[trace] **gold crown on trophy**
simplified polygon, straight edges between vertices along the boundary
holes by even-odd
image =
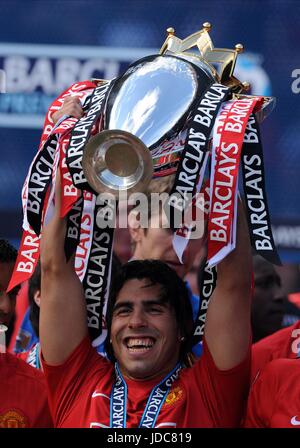
[[[215,48],[209,34],[212,27],[210,23],[205,22],[202,29],[198,32],[194,33],[182,40],[176,36],[174,28],[168,28],[167,31],[168,35],[160,50],[160,54],[172,54],[184,57],[195,58],[201,61],[208,66],[216,80],[221,83],[232,88],[235,93],[238,93],[249,90],[250,86],[249,82],[242,82],[233,76],[233,74],[238,54],[242,52],[244,48],[242,44],[235,45],[235,49]],[[201,54],[186,51],[196,46]]]

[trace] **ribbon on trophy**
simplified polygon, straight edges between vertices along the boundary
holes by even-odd
[[[84,201],[80,224],[77,228],[79,227],[79,239],[78,244],[76,248],[75,261],[75,270],[81,282],[85,276],[89,258],[93,238],[94,218],[94,211],[96,199],[95,195],[89,192],[83,191],[83,197]]]
[[[249,229],[252,245],[257,252],[269,261],[278,264],[279,260],[272,235],[264,185],[264,175],[262,149],[256,117],[252,112],[260,109],[263,99],[262,97],[253,97],[249,99],[224,101],[215,122],[211,151],[210,178],[211,189],[210,194],[208,217],[207,261],[203,263],[200,287],[200,295],[201,299],[197,316],[194,327],[193,345],[200,343],[203,337],[206,313],[210,298],[216,285],[217,275],[217,264],[235,248],[236,238],[237,207],[238,191],[238,174],[241,156],[242,160],[244,188]],[[188,243],[189,235],[180,228],[174,233],[173,245],[180,261],[183,253]],[[198,178],[197,192],[201,187],[204,177],[203,170]]]
[[[103,112],[106,98],[112,83],[112,81],[105,82],[96,87],[90,99],[89,108],[86,114],[79,120],[77,122],[73,128],[67,152],[67,163],[72,179],[74,186],[82,190],[92,191],[93,192],[84,175],[82,165],[83,151],[85,146],[88,141],[92,131],[93,126],[94,126]]]
[[[207,311],[210,299],[214,290],[216,286],[217,280],[217,266],[209,266],[205,258],[202,266],[198,266],[201,273],[199,292],[201,300],[200,299],[199,309],[194,324],[194,331],[192,341],[192,346],[194,346],[202,341],[204,335],[204,331]]]
[[[243,126],[246,123],[251,112],[245,113],[245,105],[237,100],[223,103],[217,117],[213,131],[213,137],[211,155],[210,186],[211,184],[208,224],[207,259],[203,263],[201,268],[200,295],[201,299],[197,316],[194,326],[193,345],[201,342],[203,338],[205,325],[206,315],[211,296],[216,286],[217,278],[217,265],[235,246],[237,207],[237,183],[240,153],[242,145],[243,131]],[[237,122],[230,121],[229,116],[230,112],[238,113],[239,118]],[[223,134],[225,123],[228,129],[233,129],[237,132],[232,135]],[[256,97],[251,103],[250,109],[252,110],[260,99]],[[223,246],[215,245],[215,241],[219,239]],[[221,189],[227,189],[225,195],[221,196]],[[227,234],[226,229],[224,221],[227,223]],[[217,238],[220,232],[222,237]],[[224,239],[227,235],[228,240]]]
[[[101,207],[96,202],[96,196],[85,178],[82,165],[83,151],[91,135],[97,133],[96,123],[101,119],[106,101],[112,82],[105,82],[96,87],[89,100],[89,107],[86,114],[76,123],[72,130],[66,154],[67,167],[72,178],[73,186],[83,191],[83,200],[78,199],[69,212],[65,245],[66,255],[71,256],[76,250],[75,261],[75,269],[78,274],[78,262],[82,267],[79,278],[82,282],[86,300],[88,325],[90,336],[95,347],[103,343],[106,336],[105,325],[105,315],[109,284],[108,280],[111,267],[114,226],[114,222],[107,222],[107,228],[99,228],[97,218]],[[84,249],[85,257],[80,256],[83,247],[80,245],[81,235],[88,239],[88,246]],[[91,222],[91,212],[93,212],[92,224],[87,231],[81,217]],[[70,221],[72,215],[77,219]]]
[[[245,196],[246,212],[250,234],[251,243],[254,250],[260,255],[268,261],[277,265],[281,264],[276,248],[273,237],[267,201],[265,183],[265,178],[262,147],[259,128],[255,114],[251,114],[245,130],[242,157],[242,163],[243,183]]]
[[[66,232],[64,249],[67,261],[69,261],[72,255],[75,253],[78,246],[80,242],[80,231],[82,219],[84,204],[84,192],[77,200],[67,214],[67,228]]]
[[[253,110],[257,104],[262,103],[262,97],[255,97],[250,99],[236,100],[229,101],[222,109],[218,117],[213,136],[212,155],[211,184],[212,188],[210,210],[210,214],[208,226],[208,264],[211,266],[218,264],[223,258],[235,248],[237,207],[238,177],[239,167],[245,131],[248,120]]]
[[[106,325],[106,312],[109,289],[111,267],[114,230],[116,215],[116,210],[114,209],[112,214],[107,214],[107,202],[96,202],[94,210],[93,237],[85,275],[82,283],[84,288],[87,308],[87,315],[89,332],[92,340],[93,346],[100,347],[98,350],[104,352],[103,345],[107,334]],[[109,212],[112,211],[110,207]]]
[[[188,203],[195,194],[200,172],[205,161],[207,161],[206,154],[208,147],[210,135],[217,115],[222,102],[226,100],[230,93],[230,88],[214,82],[204,93],[195,108],[191,122],[188,128],[185,144],[176,173],[174,184],[170,194],[170,198],[168,202],[170,221],[170,225],[173,230],[182,224],[182,214],[187,207]]]
[[[28,183],[33,174],[36,174],[35,178],[45,185],[43,178],[43,174],[37,172],[32,174],[32,167],[40,156],[40,153],[49,138],[52,139],[51,134],[55,129],[52,118],[52,114],[58,110],[63,104],[64,99],[69,96],[85,96],[90,94],[91,89],[95,89],[95,85],[92,81],[77,82],[64,91],[52,104],[49,109],[44,122],[43,130],[38,150],[31,164],[23,186],[22,193],[23,221],[23,233],[12,277],[8,286],[8,290],[12,289],[17,285],[29,279],[33,273],[37,264],[39,258],[40,236],[36,234],[27,219],[28,193]],[[47,195],[43,193],[44,197],[44,208],[47,208]],[[38,196],[40,199],[41,192],[37,189]],[[38,183],[35,188],[43,188]],[[41,207],[37,207],[37,211],[40,211]],[[46,167],[50,169],[51,166]]]
[[[261,108],[263,97],[252,97],[239,100],[232,100],[225,104],[219,115],[214,131],[212,150],[212,163],[211,180],[212,190],[208,231],[208,262],[210,266],[216,265],[235,247],[238,185],[238,172],[241,158],[244,171],[244,188],[249,229],[252,245],[256,252],[276,265],[280,263],[275,246],[272,234],[264,185],[264,176],[262,152],[257,123],[252,112]],[[251,167],[245,168],[248,164],[255,163],[259,159],[252,157],[255,155],[259,157],[260,169],[258,178],[253,181],[249,177],[256,174]],[[253,200],[258,198],[254,194],[253,188],[257,187],[257,181],[261,183],[259,190],[260,199],[259,210],[254,208]]]

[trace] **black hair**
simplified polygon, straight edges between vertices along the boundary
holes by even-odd
[[[32,276],[29,281],[28,292],[28,296],[30,308],[29,318],[36,336],[39,337],[39,320],[40,310],[39,306],[35,303],[34,297],[35,293],[41,289],[41,268],[39,261]]]
[[[15,262],[17,258],[17,251],[8,241],[4,239],[0,239],[0,262],[3,263],[15,263]]]
[[[181,337],[184,337],[180,350],[179,359],[184,362],[186,356],[191,349],[192,344],[193,324],[192,308],[187,289],[183,280],[179,277],[175,271],[166,264],[158,260],[135,260],[127,263],[122,266],[119,273],[115,278],[111,288],[106,317],[108,333],[105,344],[106,353],[111,361],[115,361],[113,350],[110,340],[112,319],[114,306],[119,292],[126,282],[132,279],[136,279],[140,280],[145,279],[149,280],[152,285],[158,284],[161,288],[161,300],[166,303],[169,303],[171,307],[174,311]]]

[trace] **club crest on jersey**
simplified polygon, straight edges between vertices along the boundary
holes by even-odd
[[[28,423],[27,418],[19,411],[13,409],[8,411],[3,414],[0,414],[0,428],[24,428],[29,426]]]
[[[172,389],[171,390],[167,396],[164,405],[166,407],[168,407],[173,405],[179,401],[182,401],[185,395],[184,390],[180,387],[174,387],[176,388]]]

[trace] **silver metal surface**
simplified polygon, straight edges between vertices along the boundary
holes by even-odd
[[[108,192],[118,196],[120,191],[125,190],[129,193],[145,191],[152,177],[153,171],[153,167],[151,154],[147,147],[135,136],[127,132],[120,130],[106,130],[91,138],[84,151],[82,164],[85,176],[89,184],[98,194]]]
[[[179,131],[177,126],[183,118],[189,111],[199,92],[199,70],[206,81],[203,87],[203,93],[212,79],[207,72],[194,66],[188,61],[172,56],[155,56],[136,63],[120,79],[112,89],[112,102],[109,101],[106,119],[106,129],[120,129],[131,133],[139,138],[150,150],[164,137],[174,135]]]

